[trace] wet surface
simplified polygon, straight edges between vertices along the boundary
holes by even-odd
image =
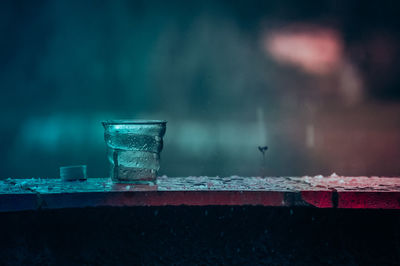
[[[8,179],[0,181],[0,194],[17,193],[52,193],[97,192],[151,191],[206,191],[210,190],[227,191],[328,191],[365,191],[400,192],[400,178],[394,177],[347,177],[334,175],[326,177],[320,176],[288,177],[241,177],[237,176],[225,177],[207,177],[203,176],[197,177],[170,177],[164,176],[158,177],[156,185],[115,184],[108,178],[92,178],[85,181],[72,181],[68,182],[57,179],[42,179],[38,178],[26,179]]]

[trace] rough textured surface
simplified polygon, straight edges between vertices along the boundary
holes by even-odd
[[[334,174],[328,177],[319,176],[309,177],[240,177],[236,176],[228,177],[198,177],[174,178],[163,176],[158,178],[157,183],[152,186],[147,185],[113,184],[109,178],[67,182],[57,179],[9,179],[0,181],[0,211],[11,211],[41,209],[107,206],[142,206],[195,205],[199,206],[214,205],[252,205],[275,206],[313,206],[323,208],[367,208],[400,209],[400,178],[374,177],[343,177]]]
[[[400,265],[400,237],[399,232],[400,212],[392,210],[360,210],[297,208],[285,208],[238,206],[209,206],[199,207],[187,206],[174,207],[89,208],[0,213],[0,265],[7,265],[247,265]]]

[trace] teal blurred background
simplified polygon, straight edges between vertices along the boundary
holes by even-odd
[[[168,119],[160,173],[170,176],[207,175],[328,175],[334,172],[345,175],[400,175],[400,169],[400,66],[398,4],[382,1],[223,1],[92,1],[42,0],[38,1],[2,1],[0,5],[0,103],[1,113],[0,135],[0,177],[58,177],[60,165],[88,164],[88,177],[106,177],[108,172],[101,120],[108,119]],[[257,146],[269,146],[265,159]]]

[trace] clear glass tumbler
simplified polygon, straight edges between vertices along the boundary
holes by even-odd
[[[160,153],[163,147],[163,137],[166,131],[166,121],[162,120],[109,120],[102,122],[105,130],[104,136],[107,147],[107,155],[111,168],[111,177],[114,182],[121,183],[154,184],[156,180],[158,171],[160,167]]]

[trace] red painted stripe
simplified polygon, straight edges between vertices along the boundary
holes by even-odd
[[[400,192],[339,192],[338,201],[338,208],[344,208],[375,209],[400,209]]]
[[[303,200],[308,203],[316,207],[321,208],[332,208],[333,206],[332,198],[333,192],[331,191],[302,191],[301,194]]]
[[[109,206],[165,206],[170,205],[174,206],[185,205],[196,206],[219,205],[252,205],[275,206],[285,206],[284,196],[285,192],[263,191],[187,191],[170,191],[166,192],[154,191],[152,192],[134,192],[118,193],[106,196],[101,204]]]

